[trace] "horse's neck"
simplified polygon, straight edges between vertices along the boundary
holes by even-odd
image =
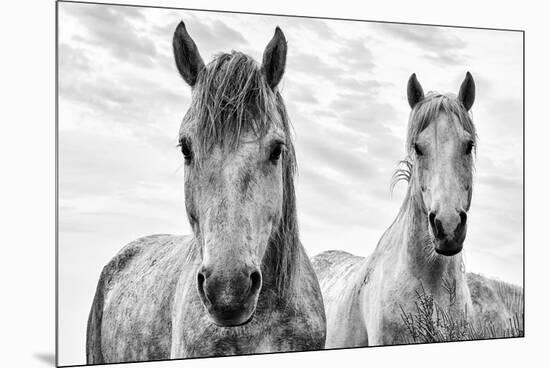
[[[457,283],[465,282],[464,266],[461,253],[455,256],[449,257],[437,255],[434,250],[433,245],[428,242],[429,237],[426,216],[422,209],[415,201],[413,197],[409,192],[396,219],[380,240],[379,248],[384,249],[390,259],[394,261],[403,268],[412,277],[422,282],[426,286],[433,286],[439,290],[443,279],[454,279]]]
[[[262,276],[263,280],[262,287],[264,296],[277,299],[288,299],[294,296],[296,291],[296,281],[300,277],[302,257],[302,247],[296,232],[291,236],[274,236],[270,242],[262,263]]]

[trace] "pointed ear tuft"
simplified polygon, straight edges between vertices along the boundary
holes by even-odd
[[[475,83],[473,77],[468,71],[464,80],[461,85],[458,96],[458,99],[468,111],[470,110],[473,105],[475,98]]]
[[[173,41],[173,48],[176,65],[183,79],[191,86],[192,86],[196,83],[198,74],[205,66],[196,45],[186,30],[185,24],[181,21],[174,32]]]
[[[407,88],[407,96],[410,107],[414,108],[417,103],[424,99],[424,93],[422,87],[418,81],[415,72],[410,77],[408,81]]]
[[[262,70],[267,80],[269,86],[274,90],[281,80],[285,70],[287,50],[287,43],[284,35],[280,28],[277,26],[273,37],[266,47],[263,55]]]

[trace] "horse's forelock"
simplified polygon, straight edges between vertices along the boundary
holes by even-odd
[[[471,135],[475,142],[477,139],[475,128],[473,121],[469,113],[453,94],[442,94],[434,92],[429,92],[423,100],[418,103],[411,112],[409,122],[406,144],[407,153],[411,153],[415,142],[421,132],[443,112],[448,116],[455,116],[463,129]]]
[[[250,57],[242,53],[233,51],[232,53],[220,54],[202,70],[194,87],[192,104],[183,124],[193,124],[193,139],[196,143],[195,151],[198,155],[207,153],[215,146],[220,146],[231,151],[238,147],[242,136],[247,133],[253,133],[256,137],[261,138],[267,134],[274,124],[279,124],[286,134],[288,122],[279,116],[278,104],[283,102],[278,96],[268,85],[258,64]]]
[[[414,144],[418,138],[419,134],[431,124],[442,112],[449,116],[455,116],[463,129],[470,134],[474,142],[474,151],[477,146],[477,136],[471,115],[457,99],[456,96],[449,94],[442,94],[434,92],[429,92],[423,100],[418,103],[411,112],[409,120],[406,142],[406,149],[407,155],[405,159],[401,161],[399,166],[395,171],[392,177],[391,187],[392,191],[394,187],[399,181],[404,181],[409,182],[411,178],[413,166],[413,156]]]

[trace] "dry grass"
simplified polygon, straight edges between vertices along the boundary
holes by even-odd
[[[467,312],[466,305],[463,313],[450,312],[450,308],[445,309],[436,302],[431,294],[426,293],[423,287],[416,292],[415,311],[407,313],[404,308],[400,305],[402,319],[407,331],[400,339],[405,343],[425,343],[472,340],[524,336],[522,307],[524,303],[515,291],[510,288],[509,284],[500,283],[498,291],[501,296],[510,295],[506,302],[516,307],[514,317],[508,320],[506,324],[497,323],[486,316],[478,316],[478,323],[473,323]],[[443,287],[449,293],[450,306],[454,305],[456,301],[456,284],[454,280],[444,280]]]

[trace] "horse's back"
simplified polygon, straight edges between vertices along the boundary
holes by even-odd
[[[331,250],[316,255],[312,260],[313,267],[318,277],[323,297],[327,321],[327,331],[326,348],[332,348],[362,346],[367,345],[366,331],[363,326],[361,311],[359,307],[361,289],[365,283],[361,279],[361,270],[364,265],[365,258],[342,251]]]
[[[323,288],[323,284],[327,284],[341,280],[353,275],[351,271],[357,267],[365,259],[364,257],[356,256],[350,253],[344,251],[330,250],[321,253],[312,258],[312,265],[319,280],[322,290]]]
[[[104,267],[99,280],[88,322],[87,341],[87,363],[92,364],[112,362],[165,359],[170,357],[171,308],[174,290],[178,278],[189,259],[191,237],[163,235],[154,235],[141,238],[127,245]]]
[[[482,323],[491,323],[497,326],[505,329],[509,327],[511,321],[517,318],[521,322],[523,319],[523,289],[519,286],[513,285],[499,280],[491,279],[479,274],[471,273],[467,273],[467,281],[475,313],[478,321]]]

